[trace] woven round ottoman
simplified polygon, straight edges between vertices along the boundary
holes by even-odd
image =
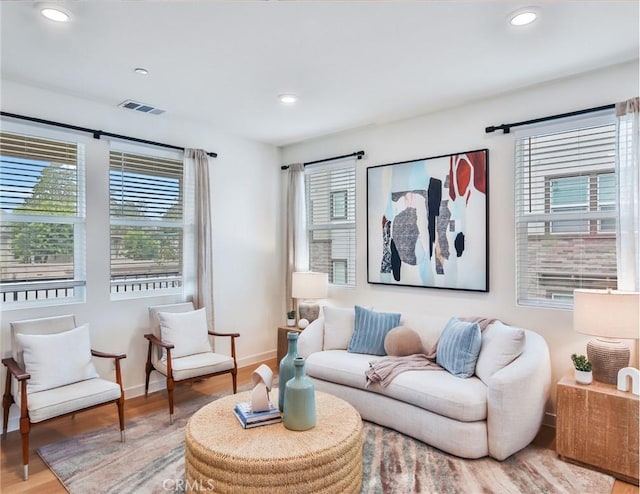
[[[342,493],[360,493],[362,478],[362,424],[360,415],[350,404],[329,394],[316,391],[317,425],[308,431],[290,431],[280,423],[243,430],[232,411],[236,403],[250,400],[249,392],[224,397],[207,405],[194,414],[187,422],[185,444],[185,492],[204,492],[249,494],[282,493],[293,494]]]

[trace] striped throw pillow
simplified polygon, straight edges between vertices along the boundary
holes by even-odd
[[[356,305],[355,308],[355,327],[347,351],[353,353],[358,353],[385,356],[386,354],[384,347],[384,341],[387,334],[391,329],[399,325],[401,315],[398,313],[387,313],[375,312]]]
[[[474,376],[475,368],[482,342],[480,329],[478,323],[463,322],[454,317],[449,320],[441,334],[438,343],[436,357],[436,362],[441,366],[457,377],[466,378]]]

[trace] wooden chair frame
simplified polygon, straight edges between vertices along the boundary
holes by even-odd
[[[235,343],[235,338],[241,337],[239,333],[221,333],[212,331],[208,331],[208,335],[216,337],[227,337],[231,338],[231,356],[234,360],[234,364],[233,368],[213,373],[205,374],[181,380],[175,380],[173,377],[171,349],[175,348],[173,343],[167,342],[160,339],[153,334],[145,334],[144,336],[148,341],[148,350],[146,366],[145,393],[146,398],[148,394],[149,383],[151,371],[155,370],[162,374],[164,374],[154,367],[152,363],[152,351],[154,351],[154,345],[166,350],[166,360],[167,366],[166,385],[168,396],[170,416],[170,423],[173,424],[174,410],[174,389],[176,384],[180,384],[189,383],[198,380],[228,373],[232,376],[233,393],[237,393],[237,365]]]
[[[102,358],[113,358],[115,362],[116,381],[120,388],[120,397],[116,399],[66,413],[32,424],[29,417],[28,406],[27,381],[31,377],[12,357],[1,359],[7,370],[5,391],[3,397],[3,406],[4,410],[3,421],[3,439],[6,438],[8,425],[9,409],[15,401],[11,392],[11,377],[15,378],[21,387],[21,400],[19,430],[21,434],[24,480],[28,480],[29,450],[29,435],[31,426],[68,416],[74,415],[77,413],[113,403],[117,404],[121,437],[121,441],[125,442],[124,394],[121,375],[120,360],[126,358],[126,354],[103,353],[95,350],[91,350],[92,356]]]

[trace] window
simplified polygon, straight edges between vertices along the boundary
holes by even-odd
[[[615,214],[616,202],[616,190],[615,173],[595,173],[585,173],[584,175],[550,179],[550,212],[554,213],[571,212],[605,211]],[[567,220],[560,222],[551,222],[551,232],[556,234],[567,233],[585,233],[595,228],[600,233],[615,233],[615,218],[611,219],[585,220]]]
[[[335,164],[329,165],[314,165],[305,167],[310,267],[312,271],[328,273],[330,284],[355,287],[355,238],[356,234],[355,223],[355,163]]]
[[[150,155],[118,149],[111,149],[109,170],[110,198],[110,255],[111,293],[113,298],[147,295],[170,292],[179,294],[182,284],[183,219],[183,162],[174,154]]]
[[[550,213],[563,213],[579,211],[582,212],[588,211],[589,207],[589,178],[585,176],[568,176],[570,177],[554,178],[550,179]],[[589,227],[589,222],[584,220],[577,220],[573,221],[551,222],[551,233],[558,233],[587,232]]]
[[[338,285],[347,285],[347,268],[348,264],[346,259],[333,259],[332,262],[332,274],[331,272],[332,283]]]
[[[616,206],[617,199],[615,167],[616,151],[616,126],[612,115],[571,121],[558,125],[534,128],[516,139],[516,193],[517,295],[519,304],[564,308],[572,307],[573,290],[577,288],[617,288],[616,247]]]
[[[331,220],[342,220],[347,219],[348,213],[347,214],[348,202],[348,191],[344,190],[339,191],[335,191],[331,192]]]
[[[617,196],[616,179],[615,173],[610,173],[606,174],[599,174],[597,177],[597,210],[601,212],[611,212],[615,213],[616,209],[616,200]],[[598,220],[598,224],[597,228],[599,233],[611,233],[615,234],[616,228],[616,223],[615,218],[611,219],[604,219]]]
[[[54,135],[59,138],[60,133],[33,131],[34,135],[4,131],[0,135],[0,187],[1,203],[0,254],[1,258],[0,283],[3,302],[4,307],[85,301],[85,208],[84,153],[83,145],[69,140],[49,138]]]

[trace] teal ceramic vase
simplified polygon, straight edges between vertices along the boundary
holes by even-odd
[[[298,357],[297,348],[297,342],[299,333],[295,331],[291,331],[287,333],[288,347],[288,352],[282,359],[279,364],[279,374],[278,378],[279,386],[279,396],[278,405],[281,412],[284,411],[284,400],[285,386],[288,380],[294,377],[294,359]]]
[[[312,382],[305,374],[305,359],[301,357],[294,358],[295,373],[294,377],[286,382],[285,391],[283,420],[284,426],[288,429],[296,431],[303,431],[313,428],[316,424],[316,410],[314,386]]]

